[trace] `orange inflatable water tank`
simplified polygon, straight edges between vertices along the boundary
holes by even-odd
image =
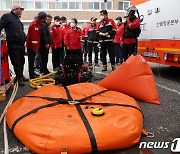
[[[11,104],[7,111],[6,116],[7,122],[10,128],[21,142],[25,145],[32,151],[36,153],[40,153],[55,154],[65,150],[69,154],[92,153],[96,153],[99,151],[118,149],[131,147],[139,142],[143,126],[143,117],[140,108],[134,99],[124,94],[114,91],[110,91],[98,85],[90,83],[79,83],[81,84],[76,84],[66,87],[62,87],[54,85],[46,85]],[[93,112],[100,111],[101,113],[91,113]]]
[[[140,100],[143,101],[152,103],[156,104],[160,104],[159,103],[158,95],[154,78],[152,71],[149,65],[141,55],[131,55],[126,62],[125,62],[108,75],[97,84],[99,85],[106,88],[110,90],[114,90],[125,94]]]

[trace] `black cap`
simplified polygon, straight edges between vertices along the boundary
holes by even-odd
[[[116,20],[118,20],[122,21],[122,19],[120,16],[116,17],[115,21]]]
[[[45,19],[46,17],[46,13],[44,12],[39,12],[37,17],[41,19]]]
[[[61,20],[65,20],[68,19],[64,16],[61,16],[60,19]]]

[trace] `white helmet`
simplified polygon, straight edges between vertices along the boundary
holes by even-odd
[[[124,18],[128,16],[130,12],[131,11],[135,11],[136,13],[138,9],[134,6],[129,6],[131,7],[126,8],[123,16],[124,16]]]

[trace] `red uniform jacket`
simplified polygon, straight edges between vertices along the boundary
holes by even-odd
[[[67,48],[68,49],[70,50],[81,49],[81,40],[84,36],[83,37],[83,33],[82,29],[81,29],[77,27],[75,29],[73,28],[69,28],[65,34],[64,39],[64,43]]]
[[[66,33],[68,30],[69,29],[71,28],[69,24],[68,24],[64,26],[62,26],[63,34],[63,40]]]
[[[40,41],[41,31],[42,23],[37,19],[35,19],[30,25],[28,29],[28,32],[26,40],[26,47],[30,49],[31,49],[36,52],[37,51],[39,51]]]
[[[129,28],[133,30],[139,27],[140,27],[140,20],[141,19],[137,18],[131,22],[128,18],[126,26],[124,34],[125,33],[127,32],[127,28]],[[123,36],[123,44],[129,44],[136,43],[137,39],[135,38],[124,38]]]
[[[50,31],[52,39],[52,43],[51,47],[54,48],[62,48],[63,33],[63,31],[61,27],[56,25],[52,25],[54,26],[50,29]]]
[[[122,37],[124,30],[124,24],[120,24],[122,25],[119,25],[116,31],[116,33],[114,37],[114,43],[120,44],[122,41]]]

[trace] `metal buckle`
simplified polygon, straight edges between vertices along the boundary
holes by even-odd
[[[73,105],[81,103],[82,102],[80,102],[73,100],[72,101],[68,101],[69,104]]]
[[[154,138],[154,134],[150,132],[147,132],[148,134],[147,138]]]

